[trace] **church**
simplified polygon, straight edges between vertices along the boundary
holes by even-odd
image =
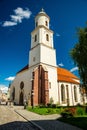
[[[33,31],[31,33],[31,47],[29,51],[29,64],[27,65],[18,72],[17,72],[16,76],[14,80],[11,84],[10,89],[10,99],[17,104],[22,105],[24,104],[24,100],[25,100],[32,106],[37,106],[41,104],[46,105],[51,102],[54,104],[57,104],[61,106],[73,106],[78,104],[81,103],[80,83],[80,81],[78,77],[73,74],[69,71],[63,68],[58,67],[56,63],[56,51],[54,48],[53,36],[53,32],[50,28],[49,26],[50,22],[50,18],[43,9],[36,15],[35,20],[35,27]]]

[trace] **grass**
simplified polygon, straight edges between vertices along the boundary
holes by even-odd
[[[32,109],[32,107],[27,107],[27,111],[28,110],[35,113],[42,115],[56,114],[60,114],[60,113],[62,109],[63,108],[49,108],[43,107],[45,108],[35,107]]]

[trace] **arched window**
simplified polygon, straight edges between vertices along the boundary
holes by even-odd
[[[20,89],[22,90],[24,88],[24,84],[23,80],[20,84]]]
[[[36,43],[37,39],[37,35],[35,35],[35,40],[34,40]]]
[[[46,40],[49,41],[49,36],[50,35],[46,34]]]
[[[75,85],[74,87],[74,97],[76,103],[77,101],[77,89]]]
[[[38,22],[36,22],[36,28],[38,26]]]
[[[48,26],[48,22],[46,21],[45,20],[45,25]]]
[[[13,91],[12,95],[13,101],[15,98],[15,87],[13,87]]]
[[[63,84],[61,86],[61,101],[64,102],[65,102],[65,88]]]

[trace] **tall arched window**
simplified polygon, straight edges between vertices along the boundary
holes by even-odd
[[[63,84],[61,86],[61,101],[64,102],[65,102],[65,88]]]
[[[38,22],[36,22],[36,28],[38,26]]]
[[[49,36],[50,35],[46,34],[46,40],[49,41]]]
[[[74,97],[76,103],[77,101],[77,89],[75,85],[74,87]]]
[[[15,98],[15,87],[13,87],[13,91],[12,95],[13,101]]]
[[[37,40],[37,35],[35,35],[35,37],[34,41],[36,42]]]
[[[46,21],[45,20],[45,25],[48,26],[48,22]]]
[[[24,84],[23,80],[20,84],[20,89],[22,90],[24,88]]]

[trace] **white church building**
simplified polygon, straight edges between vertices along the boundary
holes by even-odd
[[[43,9],[36,15],[35,20],[35,28],[31,33],[31,47],[29,53],[29,64],[27,65],[18,72],[17,73],[15,78],[10,87],[10,96],[11,100],[15,102],[17,104],[22,105],[24,104],[24,100],[26,99],[30,105],[36,106],[41,104],[45,105],[51,101],[52,99],[54,104],[58,104],[62,106],[67,106],[67,105],[71,106],[76,105],[81,102],[80,86],[80,82],[79,78],[67,70],[62,68],[58,67],[56,63],[56,50],[54,49],[53,36],[53,32],[49,27],[50,18],[49,17],[44,11]]]

